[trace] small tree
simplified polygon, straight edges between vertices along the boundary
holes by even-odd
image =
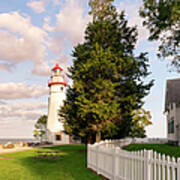
[[[152,124],[152,122],[150,120],[152,117],[150,113],[150,111],[146,111],[146,110],[142,108],[142,109],[137,110],[133,111],[133,118],[131,126],[131,129],[129,135],[132,137],[138,137],[142,138],[146,137],[145,131],[145,127]]]
[[[35,126],[35,130],[33,132],[33,136],[38,139],[42,142],[45,137],[44,138],[46,131],[47,117],[46,115],[42,115],[38,120],[35,125],[34,128]]]

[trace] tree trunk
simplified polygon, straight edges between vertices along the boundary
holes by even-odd
[[[92,136],[93,135],[89,135],[87,138],[87,144],[92,144],[93,143],[92,139],[93,141]]]
[[[101,140],[101,132],[99,130],[96,134],[96,142],[100,142]]]

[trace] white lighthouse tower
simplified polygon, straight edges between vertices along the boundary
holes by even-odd
[[[69,144],[70,142],[70,138],[68,134],[63,133],[64,128],[63,126],[63,122],[61,122],[60,118],[58,115],[60,107],[63,105],[63,101],[64,101],[66,97],[65,93],[67,84],[64,80],[63,76],[61,75],[61,71],[63,70],[57,63],[56,65],[52,70],[51,80],[49,81],[48,85],[50,89],[49,94],[48,111],[47,130],[47,140],[52,143],[57,144]]]

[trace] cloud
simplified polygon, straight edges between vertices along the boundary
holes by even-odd
[[[50,32],[54,31],[54,27],[51,27],[49,24],[51,19],[49,18],[51,17],[45,17],[44,20],[43,29]]]
[[[60,11],[56,16],[57,20],[56,29],[54,29],[58,32],[64,33],[65,37],[69,40],[70,40],[71,44],[74,45],[83,41],[84,33],[87,24],[91,19],[92,18],[88,15],[84,15],[84,12],[85,10],[82,5],[81,1],[77,0],[67,0],[63,7]]]
[[[35,122],[39,119],[38,118],[44,114],[48,114],[47,113],[48,104],[43,102],[39,102],[23,103],[19,104],[13,103],[4,103],[0,101],[0,128],[1,136],[7,137],[11,136],[12,137],[23,137],[21,136],[28,137],[32,137],[32,130],[33,132]]]
[[[27,6],[31,7],[36,13],[41,13],[45,11],[45,7],[46,5],[45,1],[41,1],[43,0],[39,1],[32,1],[27,3]]]
[[[31,1],[27,3],[27,7],[28,5],[31,9],[32,8],[33,11],[37,13],[41,13],[45,11],[47,6],[51,3],[55,6],[61,6],[63,4],[62,0],[33,0],[35,1]]]
[[[40,76],[49,76],[50,74],[50,68],[47,62],[45,61],[37,61],[39,62],[35,62],[34,69],[33,68],[32,73]]]
[[[49,26],[50,22],[50,18],[48,17],[44,18],[45,22],[43,26],[44,30],[51,32],[53,32],[52,36],[48,36],[48,48],[55,54],[59,56],[59,58],[50,61],[53,63],[59,63],[63,68],[65,73],[66,71],[67,73],[67,68],[70,64],[70,59],[66,54],[65,52],[67,47],[70,48],[78,43],[81,43],[84,39],[84,33],[86,26],[91,19],[90,15],[85,15],[85,9],[83,6],[83,2],[79,0],[67,0],[63,5],[61,9],[57,15],[56,13],[56,19],[57,21],[55,27],[53,27]]]
[[[59,55],[64,54],[65,49],[66,45],[65,42],[66,38],[65,37],[61,35],[62,36],[57,36],[49,37],[48,44],[49,49],[54,53]]]
[[[44,30],[32,24],[29,16],[22,16],[17,12],[12,12],[10,13],[4,13],[0,14],[0,40],[1,38],[0,45],[0,70],[10,71],[11,67],[6,64],[11,63],[9,64],[16,63],[22,62],[28,60],[32,61],[34,68],[33,72],[38,75],[40,74],[43,75],[48,75],[49,68],[47,62],[43,61],[47,55],[46,49],[47,43],[45,39],[48,35]],[[44,72],[41,72],[37,70],[40,66],[43,71]]]
[[[0,138],[6,139],[7,138],[11,139],[12,138],[33,138],[32,132],[34,128],[35,121],[25,121],[20,119],[22,118],[13,119],[9,119],[7,118],[2,121],[1,119],[0,122]]]
[[[54,5],[63,5],[63,4],[62,0],[52,0]]]
[[[0,119],[6,118],[15,119],[21,117],[22,120],[35,120],[42,115],[43,115],[44,111],[43,109],[47,109],[48,106],[47,103],[37,103],[33,102],[35,103],[30,103],[12,104],[8,103],[4,104],[0,104]]]
[[[20,99],[29,98],[38,98],[40,97],[48,94],[48,87],[44,87],[40,85],[33,85],[29,86],[24,83],[17,83],[11,82],[9,83],[0,83],[0,100]]]

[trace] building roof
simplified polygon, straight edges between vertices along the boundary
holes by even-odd
[[[63,71],[63,70],[57,63],[56,66],[51,70],[54,71],[58,69],[61,71]]]
[[[170,103],[174,103],[179,104],[180,102],[180,78],[177,79],[167,80],[166,84],[166,88],[165,103],[165,111],[167,111],[168,110],[168,106]]]

